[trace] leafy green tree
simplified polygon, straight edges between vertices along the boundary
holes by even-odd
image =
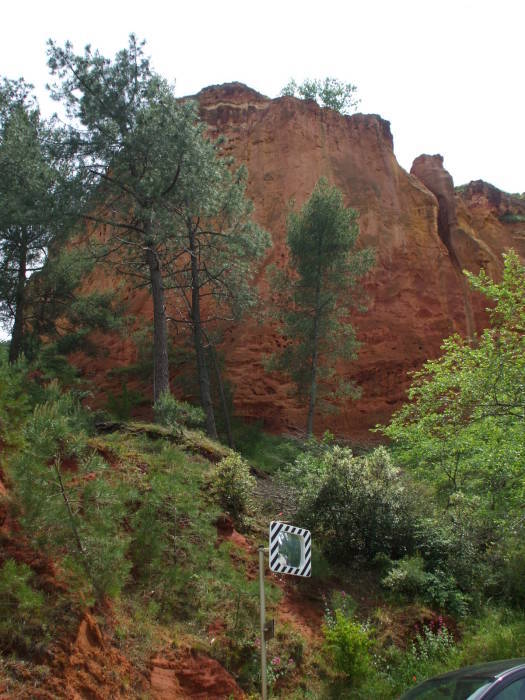
[[[479,336],[471,340],[455,335],[443,341],[441,358],[426,363],[413,377],[413,382],[408,394],[410,402],[401,408],[382,431],[393,440],[398,458],[432,482],[447,504],[458,495],[471,500],[493,520],[500,517],[509,523],[509,515],[521,508],[525,487],[525,269],[515,252],[509,251],[504,257],[504,268],[501,282],[492,281],[483,270],[478,276],[466,273],[471,286],[486,296],[492,306],[488,309],[490,324]]]
[[[348,317],[350,308],[357,306],[364,311],[361,301],[363,295],[356,285],[374,264],[374,254],[371,248],[356,250],[358,235],[357,212],[344,206],[342,193],[335,187],[331,187],[325,179],[320,179],[311,196],[300,212],[292,212],[289,217],[287,239],[290,257],[291,275],[281,275],[279,285],[283,293],[280,314],[283,322],[282,331],[290,342],[279,357],[275,358],[274,366],[290,374],[300,393],[308,398],[307,435],[312,435],[314,415],[319,400],[323,398],[321,390],[333,376],[335,361],[339,358],[348,360],[355,358],[359,345]],[[341,391],[353,396],[357,395],[357,388],[349,383],[341,385]]]
[[[302,84],[298,85],[294,79],[291,79],[287,85],[281,90],[281,96],[293,96],[318,102],[323,107],[329,108],[344,114],[350,114],[356,110],[360,102],[356,95],[357,87],[350,83],[344,83],[332,77],[327,77],[323,80],[317,79],[306,79]]]
[[[41,119],[38,106],[31,94],[32,87],[21,79],[16,81],[4,79],[0,85],[0,210],[0,324],[12,330],[8,361],[13,362],[23,353],[29,304],[28,282],[34,272],[41,270],[47,259],[50,246],[58,234],[60,223],[58,187],[61,177],[59,163],[52,154],[53,127]]]

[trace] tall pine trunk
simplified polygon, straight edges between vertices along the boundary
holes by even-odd
[[[226,434],[229,448],[234,449],[234,443],[232,429],[231,427],[230,414],[223,383],[221,371],[217,358],[217,354],[215,348],[210,343],[210,353],[213,365],[215,370],[220,399],[224,418]]]
[[[192,294],[191,317],[194,347],[196,358],[199,391],[201,406],[205,414],[206,433],[214,439],[218,439],[210,388],[210,382],[205,350],[200,305],[200,287],[199,264],[196,238],[194,228],[189,223],[188,228],[191,262],[191,274]]]
[[[19,266],[17,284],[15,295],[15,318],[9,350],[9,363],[14,363],[18,359],[22,352],[25,316],[26,288],[27,254],[27,243],[25,235],[23,233],[20,247]]]
[[[152,244],[146,248],[146,261],[148,265],[150,276],[150,282],[153,304],[154,337],[153,342],[154,374],[153,393],[155,402],[162,394],[170,391],[169,380],[167,325],[164,290],[159,258]]]
[[[314,327],[313,344],[311,360],[311,376],[310,389],[309,404],[307,420],[307,426],[306,430],[308,439],[313,434],[313,421],[316,402],[317,388],[318,349],[318,335],[319,313],[317,310],[314,322]]]
[[[318,359],[319,331],[319,323],[321,311],[320,305],[321,289],[321,263],[322,241],[322,234],[318,241],[318,262],[315,301],[315,312],[312,344],[311,365],[311,374],[309,404],[306,431],[308,439],[313,434],[313,421],[317,395],[317,381]]]

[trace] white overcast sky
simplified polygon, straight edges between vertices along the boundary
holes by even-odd
[[[0,74],[11,78],[22,76],[36,86],[44,112],[49,111],[44,87],[48,77],[44,42],[50,37],[61,43],[70,38],[79,54],[88,42],[110,57],[126,43],[130,31],[147,40],[147,51],[156,70],[176,83],[177,95],[194,94],[207,85],[239,80],[269,96],[276,96],[288,79],[331,76],[357,85],[361,100],[360,111],[379,114],[391,122],[396,156],[406,170],[420,153],[441,153],[456,185],[481,178],[508,192],[525,191],[525,0],[302,0],[243,0],[126,0],[67,0],[4,0],[0,28]]]

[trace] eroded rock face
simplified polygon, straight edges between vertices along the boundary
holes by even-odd
[[[451,241],[451,234],[457,227],[457,219],[454,184],[451,175],[443,168],[443,157],[439,154],[431,156],[424,154],[415,159],[410,172],[419,178],[428,189],[436,196],[438,203],[438,233],[451,255],[455,257],[454,251]]]
[[[525,260],[525,196],[508,195],[488,183],[478,180],[457,189],[456,195],[458,222],[458,234],[454,242],[458,258],[464,262],[464,266],[475,271],[482,267],[492,275],[497,277],[502,267],[501,253],[510,248],[515,249]]]
[[[202,117],[208,124],[211,136],[226,136],[225,151],[249,169],[248,195],[255,204],[255,220],[272,233],[273,245],[257,281],[265,305],[270,306],[273,294],[263,270],[270,264],[286,265],[286,215],[291,198],[299,208],[308,198],[321,175],[343,191],[346,203],[360,213],[360,245],[376,248],[377,264],[365,282],[369,298],[368,313],[351,315],[362,345],[358,361],[338,364],[338,377],[356,381],[362,388],[362,399],[342,405],[340,413],[316,417],[315,429],[318,434],[329,427],[336,435],[362,438],[370,427],[386,419],[403,402],[409,381],[406,373],[421,366],[424,360],[438,355],[442,339],[454,332],[471,333],[486,322],[481,301],[471,298],[460,271],[465,267],[477,272],[482,264],[497,273],[501,268],[501,252],[519,239],[519,225],[500,221],[506,197],[499,198],[488,186],[472,183],[459,195],[455,193],[451,176],[444,170],[441,156],[423,156],[417,159],[410,175],[396,163],[389,123],[376,115],[344,116],[311,102],[283,96],[272,100],[239,83],[209,87],[197,95]],[[284,345],[274,325],[248,319],[228,331],[224,343],[227,376],[233,386],[235,411],[244,418],[262,420],[268,429],[282,432],[304,430],[306,410],[292,395],[293,387],[285,378],[264,370],[265,358]],[[131,343],[114,337],[104,341],[110,355],[101,363],[76,358],[100,386],[104,386],[107,367],[133,361],[135,351]],[[146,293],[137,293],[128,290],[134,313],[151,317],[151,304]],[[90,284],[99,284],[95,274]]]

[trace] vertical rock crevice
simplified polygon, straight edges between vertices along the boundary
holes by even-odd
[[[410,172],[417,177],[436,197],[438,204],[438,219],[437,224],[439,236],[445,246],[461,287],[464,305],[466,332],[469,337],[473,337],[475,330],[475,323],[470,290],[453,242],[454,232],[458,230],[454,184],[451,176],[443,165],[443,158],[440,154],[432,155],[423,154],[415,159]]]

